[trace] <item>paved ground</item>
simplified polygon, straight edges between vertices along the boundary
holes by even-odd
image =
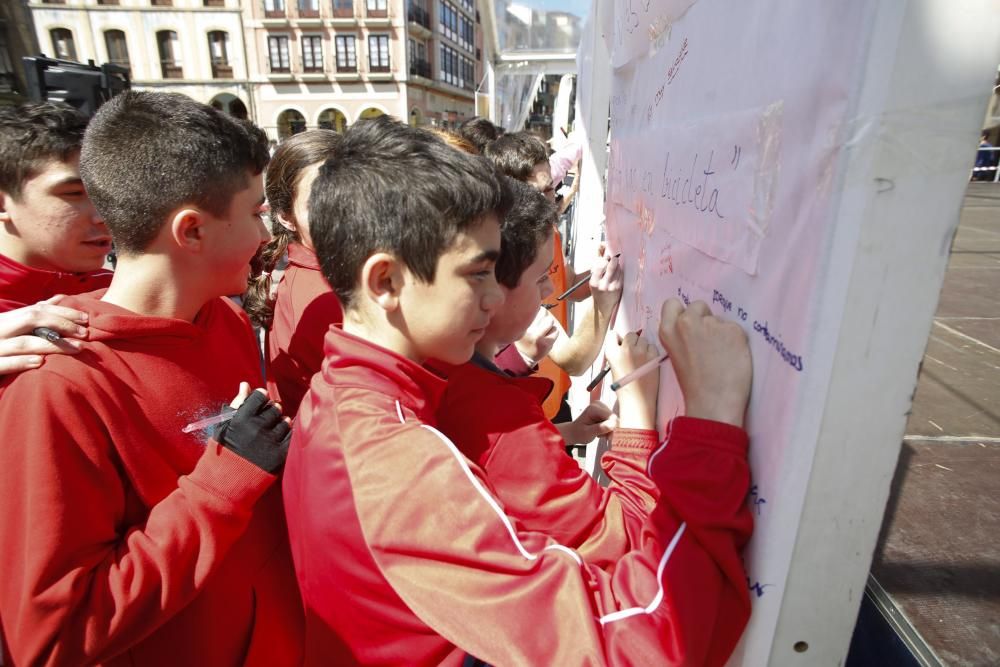
[[[1000,665],[1000,184],[970,183],[923,366],[872,573],[912,626],[944,664],[968,666]]]

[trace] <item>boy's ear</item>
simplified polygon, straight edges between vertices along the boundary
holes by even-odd
[[[12,222],[10,214],[8,210],[9,203],[11,198],[5,191],[0,190],[0,224],[6,224]]]
[[[376,304],[385,311],[390,312],[398,309],[400,291],[403,281],[403,266],[399,259],[389,253],[377,253],[368,258],[362,268],[361,277],[361,291],[364,297]]]
[[[176,245],[189,250],[200,251],[204,238],[204,214],[197,209],[187,207],[175,210],[168,221],[171,238]]]

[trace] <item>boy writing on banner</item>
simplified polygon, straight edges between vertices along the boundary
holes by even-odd
[[[184,433],[185,425],[216,413],[240,388],[239,402],[250,392],[247,383],[262,384],[256,343],[246,317],[224,295],[242,293],[253,255],[267,237],[261,221],[266,138],[260,130],[180,95],[129,91],[104,104],[88,128],[81,155],[82,178],[121,255],[109,289],[67,298],[62,304],[89,314],[89,337],[79,355],[48,357],[42,367],[9,378],[0,391],[0,428],[16,446],[0,448],[2,506],[0,547],[6,570],[0,581],[0,622],[15,665],[295,665],[300,661],[302,622],[276,476],[288,450],[289,428],[262,392],[254,392],[213,440],[202,432]]]
[[[549,299],[550,312],[565,333],[568,326],[568,300],[578,301],[593,295],[592,303],[584,308],[577,318],[572,335],[559,335],[548,356],[539,364],[539,374],[553,381],[555,390],[544,402],[545,414],[556,423],[570,420],[569,407],[564,398],[570,387],[570,376],[581,375],[592,366],[599,353],[621,294],[622,284],[618,259],[602,252],[591,274],[591,279],[572,292],[563,300]],[[528,184],[540,192],[550,201],[555,202],[555,189],[546,146],[536,137],[525,131],[502,136],[486,146],[484,153],[505,175]],[[564,256],[561,236],[556,228],[554,235],[552,262],[550,270],[555,295],[560,295],[582,278],[584,274],[576,274],[567,264]],[[619,277],[617,281],[611,281],[612,289],[599,289],[598,274],[610,273]],[[519,348],[523,346],[520,341],[513,344]],[[542,318],[553,319],[541,313]]]
[[[649,474],[660,494],[636,547],[606,569],[587,563],[573,550],[509,517],[481,468],[435,428],[435,413],[446,382],[421,365],[429,359],[457,365],[468,360],[503,300],[493,269],[500,252],[500,224],[510,196],[489,161],[453,151],[428,133],[385,118],[356,123],[345,133],[337,158],[322,166],[310,198],[310,228],[323,271],[344,307],[344,327],[327,332],[325,361],[300,407],[283,483],[296,574],[306,607],[306,664],[461,664],[469,654],[490,664],[723,664],[750,612],[739,552],[752,530],[745,499],[749,477],[743,421],[751,375],[749,353],[741,328],[712,317],[703,304],[666,303],[660,330],[687,400],[688,417],[673,421],[667,443],[651,459]],[[651,414],[631,425],[650,445],[656,437]],[[722,619],[719,607],[742,609]]]
[[[552,388],[552,381],[542,377],[512,377],[492,363],[496,350],[522,337],[543,300],[553,292],[550,276],[556,207],[529,185],[507,179],[514,199],[501,225],[501,253],[494,270],[505,301],[495,312],[470,362],[446,370],[448,384],[437,411],[438,427],[484,472],[509,516],[517,518],[525,528],[541,532],[574,549],[589,563],[611,566],[637,543],[643,524],[656,502],[658,490],[647,474],[648,459],[657,442],[641,430],[654,422],[659,376],[653,372],[618,391],[620,422],[605,405],[594,401],[575,421],[553,425],[543,414],[542,403]],[[611,448],[601,462],[612,483],[605,490],[564,452],[567,443],[586,442],[613,429]],[[660,355],[658,349],[631,333],[625,339],[607,344],[607,355],[616,379]]]

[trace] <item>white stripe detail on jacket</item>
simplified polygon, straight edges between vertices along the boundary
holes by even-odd
[[[652,475],[652,466],[655,459],[666,447],[669,441],[672,431],[673,421],[672,419],[668,422],[665,436],[663,441],[657,449],[653,452],[648,461],[646,473],[650,478]]]
[[[602,625],[638,615],[653,613],[661,603],[664,596],[663,572],[679,540],[686,528],[686,522],[682,522],[661,557],[657,570],[658,591],[651,602],[647,607],[636,607],[622,610],[603,616],[599,620]]]
[[[405,423],[405,419],[401,409],[400,401],[396,400],[395,403],[396,410],[400,423]]]
[[[538,559],[538,554],[531,554],[520,541],[509,519],[497,502],[471,471],[465,458],[460,451],[449,438],[433,427],[423,423],[421,426],[439,437],[445,444],[458,462],[460,467],[473,486],[489,505],[500,519],[506,529],[519,553],[527,560],[532,561]],[[555,544],[545,547],[542,551],[555,550],[567,553],[576,561],[578,565],[583,565],[582,559],[572,550],[562,545]]]

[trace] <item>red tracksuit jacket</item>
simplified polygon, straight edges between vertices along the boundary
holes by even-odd
[[[273,322],[267,337],[267,386],[270,396],[281,403],[284,414],[294,417],[302,399],[309,387],[310,378],[320,369],[323,358],[323,341],[327,331],[332,324],[340,325],[343,321],[343,312],[338,299],[323,276],[315,253],[300,244],[294,243],[288,246],[289,264],[277,288]]]
[[[113,272],[105,270],[83,273],[69,273],[48,271],[28,267],[0,254],[0,313],[40,302],[58,294],[74,295],[105,288],[110,284]]]
[[[276,478],[199,434],[180,431],[189,422],[215,413],[235,395],[240,380],[260,383],[259,362],[248,320],[229,300],[215,299],[202,308],[194,322],[141,316],[97,300],[99,293],[68,298],[65,305],[90,313],[90,339],[79,356],[48,356],[43,366],[8,379],[0,391],[0,427],[5,443],[0,449],[0,552],[4,558],[0,583],[0,619],[15,665],[106,665],[178,666],[292,665],[301,662],[302,620]]]
[[[750,607],[738,551],[752,531],[745,500],[749,477],[744,431],[727,425],[682,418],[674,420],[670,436],[651,458],[651,477],[661,492],[659,501],[642,528],[636,548],[619,559],[611,571],[587,563],[575,551],[509,517],[485,473],[434,427],[434,417],[446,382],[409,360],[334,328],[327,335],[325,360],[301,406],[283,481],[293,557],[306,609],[306,664],[460,664],[467,653],[493,665],[668,664],[720,664],[740,633]],[[743,604],[741,619],[720,616],[720,610]]]
[[[559,542],[577,550],[586,562],[608,567],[636,546],[644,525],[659,496],[659,490],[647,473],[648,458],[658,444],[654,432],[619,428],[613,436],[611,449],[602,457],[602,466],[612,482],[605,490],[565,452],[565,442],[556,427],[546,418],[541,406],[553,383],[542,377],[512,377],[485,366],[478,355],[469,363],[447,369],[448,384],[437,412],[438,428],[456,444],[466,457],[481,467],[509,515],[517,518],[526,529],[546,533]],[[730,611],[738,613],[731,621],[741,624],[742,604]]]

